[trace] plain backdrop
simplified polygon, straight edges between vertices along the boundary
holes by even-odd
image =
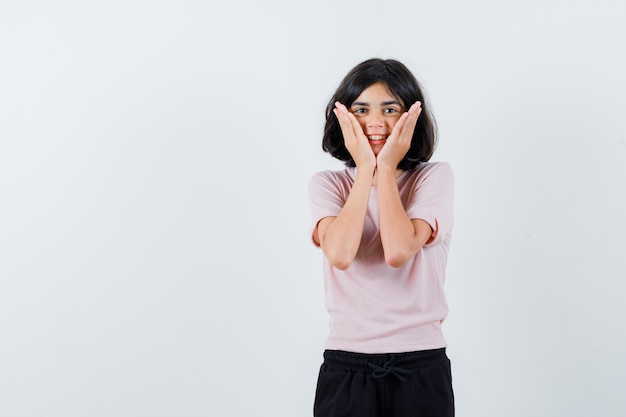
[[[0,6],[0,415],[4,417],[76,417],[311,416],[315,385],[327,330],[327,316],[323,306],[321,252],[310,243],[307,183],[314,171],[343,167],[320,149],[324,107],[346,72],[370,56],[400,59],[415,73],[427,92],[439,126],[440,142],[433,160],[451,162],[456,175],[456,222],[446,283],[451,313],[443,328],[449,343],[458,417],[585,416],[624,417],[626,376],[626,183],[626,56],[626,6],[620,0],[574,1],[351,1],[78,1],[3,1]]]

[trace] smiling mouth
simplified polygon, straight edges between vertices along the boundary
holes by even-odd
[[[371,141],[382,141],[387,139],[387,135],[370,135],[369,137],[368,135],[368,140]]]

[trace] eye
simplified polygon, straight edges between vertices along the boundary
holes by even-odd
[[[398,108],[392,107],[388,107],[383,109],[383,113],[386,115],[395,115],[403,112]]]
[[[355,107],[351,109],[351,112],[358,116],[361,116],[367,114],[367,108],[363,107]]]

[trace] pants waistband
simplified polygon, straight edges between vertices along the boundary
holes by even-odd
[[[374,372],[381,367],[386,368],[394,367],[398,368],[411,369],[425,366],[447,360],[446,347],[437,349],[400,353],[376,354],[369,354],[350,352],[338,350],[325,350],[323,357],[326,365],[346,371],[357,372],[361,371]]]

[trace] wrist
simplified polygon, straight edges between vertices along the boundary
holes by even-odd
[[[390,165],[382,164],[384,165],[380,165],[376,168],[379,173],[379,175],[391,175],[395,176],[396,172],[399,169],[395,166]]]
[[[357,178],[362,177],[370,179],[372,178],[376,170],[376,166],[367,166],[361,165],[356,167],[356,176]]]

